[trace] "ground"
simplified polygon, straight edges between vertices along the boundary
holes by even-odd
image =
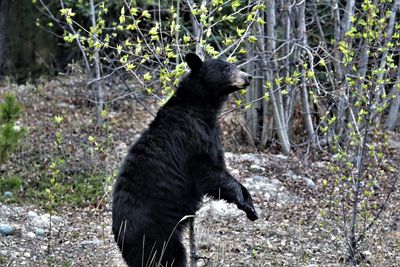
[[[82,93],[85,84],[79,79],[61,78],[34,85],[15,86],[7,82],[0,86],[0,93],[12,89],[26,108],[20,122],[22,126],[28,127],[29,133],[23,145],[0,170],[2,177],[15,174],[23,180],[22,188],[16,191],[12,199],[2,197],[0,207],[0,223],[13,226],[13,234],[0,236],[0,266],[125,266],[111,235],[110,193],[115,173],[128,147],[152,118],[138,102],[129,96],[125,97],[124,88],[115,87],[109,97],[117,100],[108,102],[107,128],[93,130],[96,123],[93,104],[87,100],[90,93]],[[341,223],[321,212],[325,207],[327,195],[322,184],[327,177],[329,163],[333,158],[328,154],[296,151],[288,157],[269,150],[263,153],[232,146],[230,141],[241,135],[232,132],[229,126],[234,117],[220,119],[224,129],[227,151],[226,158],[229,171],[248,188],[253,197],[260,219],[254,222],[249,221],[244,214],[233,205],[206,199],[195,220],[196,242],[201,266],[345,266],[345,247],[337,232],[332,230],[332,226]],[[391,196],[392,200],[381,217],[383,221],[375,227],[362,245],[362,252],[366,259],[361,266],[400,266],[400,191],[398,186]],[[389,158],[395,166],[400,166],[400,136],[394,133],[390,135]],[[68,164],[60,164],[61,175],[57,177],[57,187],[47,182],[53,173],[49,167],[56,158],[63,158]],[[138,94],[138,98],[153,112],[157,109],[158,102],[149,100]],[[50,205],[44,192],[46,188],[50,188],[59,201]],[[57,131],[63,136],[60,152],[54,142]],[[56,125],[53,119],[57,115],[64,117],[63,125]]]

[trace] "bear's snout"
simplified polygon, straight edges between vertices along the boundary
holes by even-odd
[[[249,74],[248,73],[246,78],[245,78],[248,83],[250,83],[252,79],[252,76]]]
[[[252,79],[252,77],[251,75],[244,72],[238,70],[234,76],[233,79],[233,85],[241,89],[246,87],[251,84],[250,83]]]

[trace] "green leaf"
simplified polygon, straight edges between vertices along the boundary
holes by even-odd
[[[54,122],[57,124],[61,124],[64,120],[65,119],[61,116],[57,116],[57,114],[54,118]]]
[[[254,36],[252,35],[248,37],[248,41],[251,43],[253,43],[257,41],[257,38]]]
[[[151,18],[151,15],[148,10],[144,10],[143,9],[142,14],[141,16],[145,18],[149,18],[147,19]]]
[[[185,34],[183,37],[184,44],[185,43],[189,43],[191,40],[190,36],[189,36]]]
[[[245,31],[245,29],[241,29],[237,27],[236,26],[236,31],[239,36],[242,36]]]
[[[119,21],[122,25],[125,21],[125,9],[126,8],[122,7],[120,12],[121,14],[119,18]]]
[[[148,72],[143,75],[143,79],[146,81],[150,81],[152,78],[151,74]]]
[[[233,63],[237,62],[237,58],[235,56],[231,56],[227,58],[227,62]]]
[[[132,16],[136,16],[137,15],[138,9],[134,7],[130,8],[130,13]]]
[[[241,4],[239,0],[234,0],[231,5],[231,6],[234,11],[238,10],[236,9],[241,6]]]

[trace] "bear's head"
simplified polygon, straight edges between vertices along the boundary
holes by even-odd
[[[252,76],[240,70],[234,65],[225,61],[217,59],[211,59],[203,62],[195,53],[190,53],[186,55],[185,59],[191,71],[190,74],[183,79],[177,92],[177,95],[191,100],[191,102],[201,103],[206,102],[211,105],[219,107],[226,99],[229,94],[238,90],[243,89],[249,85],[252,78]]]

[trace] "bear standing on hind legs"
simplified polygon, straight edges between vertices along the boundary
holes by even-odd
[[[191,70],[181,81],[174,96],[159,110],[156,117],[149,127],[129,150],[115,184],[112,205],[113,232],[117,243],[127,264],[132,267],[164,266],[162,267],[186,267],[186,252],[181,240],[181,234],[187,222],[179,222],[187,215],[194,215],[198,209],[204,195],[209,195],[216,199],[224,199],[228,202],[236,204],[238,208],[244,211],[249,219],[253,221],[258,218],[252,199],[247,189],[232,176],[226,169],[217,116],[223,104],[230,93],[248,86],[252,77],[241,71],[233,65],[222,60],[212,59],[203,62],[196,54],[188,54],[185,59]]]

